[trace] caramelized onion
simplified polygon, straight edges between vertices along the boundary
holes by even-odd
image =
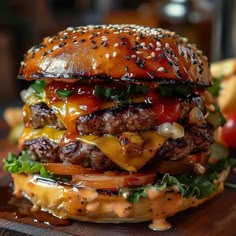
[[[159,134],[167,138],[171,138],[175,139],[180,138],[184,136],[184,130],[183,126],[182,126],[179,124],[175,122],[172,124],[168,122],[166,122],[162,124],[158,127],[158,134]]]
[[[189,123],[192,124],[198,124],[196,125],[201,126],[205,121],[204,116],[202,112],[198,107],[195,107],[190,111],[189,116]]]

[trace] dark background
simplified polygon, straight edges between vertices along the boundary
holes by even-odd
[[[39,43],[43,37],[55,34],[59,31],[69,26],[75,26],[89,24],[128,23],[140,24],[155,27],[169,28],[184,36],[188,37],[190,41],[197,44],[198,48],[202,49],[209,58],[210,62],[230,57],[236,57],[236,0],[151,0],[147,1],[131,0],[126,1],[106,0],[9,0],[0,0],[0,106],[7,106],[19,100],[19,91],[28,86],[25,81],[17,81],[16,78],[20,62],[23,58],[23,54],[32,46]]]

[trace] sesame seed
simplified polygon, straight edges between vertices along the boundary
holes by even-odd
[[[133,54],[132,56],[131,54],[131,58],[136,58],[137,56]]]
[[[117,52],[113,52],[112,56],[115,57],[117,56]]]
[[[189,42],[187,41],[189,40],[185,37],[182,37],[182,41],[185,43]]]
[[[72,27],[67,27],[67,29],[65,30],[69,31],[73,31],[75,29]]]
[[[48,41],[50,43],[52,43],[53,39],[54,38],[49,38]]]
[[[169,43],[165,43],[165,47],[169,48],[167,47],[169,47]]]
[[[197,54],[200,54],[200,56],[203,52],[201,50],[197,50]]]
[[[62,42],[57,46],[62,47],[66,45],[66,42]]]
[[[147,56],[146,59],[151,59],[152,57],[151,56]]]
[[[161,47],[161,44],[158,40],[156,43],[157,47]]]
[[[116,43],[112,46],[117,47],[120,45],[117,43]]]
[[[157,70],[157,71],[162,72],[164,71],[164,67],[159,67]]]
[[[149,46],[152,48],[155,46],[151,43],[149,43]]]
[[[151,54],[151,57],[155,57],[155,53],[153,51]]]
[[[59,48],[58,44],[57,46],[56,44],[53,48],[53,50],[55,50]]]
[[[145,42],[143,42],[141,43],[139,44],[144,47],[145,46]]]
[[[138,54],[143,54],[143,52],[139,51],[135,52]]]
[[[109,53],[105,53],[107,54],[105,55],[108,60],[110,58],[110,54]]]
[[[107,36],[103,36],[100,38],[104,41],[108,40]]]
[[[157,51],[161,50],[161,48],[156,48],[155,51]]]

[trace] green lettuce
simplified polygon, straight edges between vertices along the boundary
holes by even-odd
[[[8,171],[11,173],[17,173],[36,174],[40,174],[42,177],[49,178],[53,175],[52,174],[46,170],[42,163],[35,161],[31,160],[29,155],[26,151],[22,151],[20,155],[18,156],[12,153],[9,153],[7,157],[3,160],[4,166],[3,165],[3,170]]]
[[[176,176],[172,176],[168,174],[164,174],[161,180],[154,184],[149,184],[145,186],[136,188],[120,188],[120,194],[126,198],[130,202],[138,202],[141,197],[146,198],[147,196],[147,191],[150,187],[160,191],[166,188],[174,185],[178,192],[185,198],[192,196],[194,196],[198,199],[209,197],[213,191],[217,191],[217,186],[214,182],[215,179],[217,179],[217,174],[223,170],[235,164],[236,160],[234,159],[227,159],[223,158],[225,159],[220,159],[217,163],[213,164],[209,164],[206,173],[202,175],[192,174],[185,174]]]

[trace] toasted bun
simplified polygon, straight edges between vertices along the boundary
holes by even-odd
[[[24,79],[28,80],[44,78],[63,79],[88,79],[97,78],[134,81],[143,81],[148,82],[153,81],[190,82],[208,86],[212,84],[207,58],[194,45],[188,44],[186,38],[182,38],[174,33],[167,30],[146,27],[133,25],[103,25],[99,26],[89,26],[72,28],[70,27],[54,36],[45,38],[42,43],[29,49],[22,62],[18,77]]]
[[[171,216],[181,211],[191,207],[195,207],[204,202],[210,198],[223,191],[223,184],[230,170],[225,170],[220,173],[216,183],[219,189],[211,194],[208,198],[200,199],[196,199],[195,197],[183,198],[178,192],[172,191],[166,189],[161,191],[154,189],[149,189],[147,192],[147,198],[140,198],[137,203],[129,203],[124,197],[115,194],[111,191],[97,191],[93,188],[81,185],[73,186],[56,182],[52,180],[46,180],[40,177],[22,174],[12,174],[14,183],[14,194],[18,197],[24,196],[31,201],[36,209],[41,209],[51,213],[60,218],[72,219],[89,222],[110,223],[126,223],[143,222],[153,220],[153,221],[150,227],[157,230],[164,230],[171,227],[169,223],[165,221],[166,217]]]

